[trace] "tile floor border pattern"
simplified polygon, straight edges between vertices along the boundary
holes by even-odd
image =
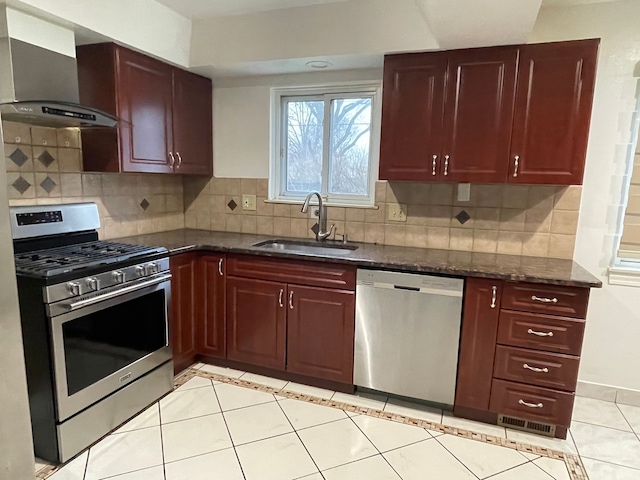
[[[534,454],[557,460],[564,460],[571,480],[589,480],[586,471],[579,456],[541,447],[467,430],[380,410],[353,405],[348,403],[331,400],[271,387],[253,382],[190,368],[176,378],[175,383],[177,388],[196,376],[279,396],[343,410],[349,412],[365,415],[423,428],[429,430],[503,447],[514,449],[521,452]]]
[[[564,461],[571,480],[589,480],[585,469],[579,456],[566,453],[547,448],[522,443],[490,435],[477,433],[467,430],[380,410],[353,405],[348,403],[331,400],[271,387],[250,381],[202,371],[192,367],[179,374],[174,380],[174,388],[176,389],[195,377],[199,377],[270,394],[329,407],[382,419],[419,427],[438,432],[512,449],[522,452]],[[36,480],[45,480],[58,471],[62,466],[48,465],[36,472]],[[93,444],[99,442],[102,438]]]

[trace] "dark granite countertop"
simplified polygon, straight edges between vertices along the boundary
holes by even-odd
[[[602,282],[579,265],[571,260],[445,250],[352,243],[359,248],[348,254],[320,255],[287,251],[278,251],[252,246],[256,243],[275,238],[270,236],[186,229],[122,238],[117,241],[141,245],[166,247],[173,255],[195,250],[240,253],[285,258],[292,258],[335,263],[349,264],[361,267],[375,268],[418,273],[432,273],[463,277],[467,276],[581,287],[602,287]]]

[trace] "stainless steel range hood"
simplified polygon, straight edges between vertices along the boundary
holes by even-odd
[[[60,53],[10,37],[0,38],[0,112],[4,120],[56,127],[115,127],[119,119],[104,112],[80,105],[76,59]]]

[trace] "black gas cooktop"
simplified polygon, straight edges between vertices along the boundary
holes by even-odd
[[[16,273],[24,275],[47,278],[78,271],[79,275],[83,271],[104,265],[124,262],[141,257],[147,257],[167,252],[166,248],[160,247],[152,248],[141,246],[102,241],[93,241],[15,254]]]

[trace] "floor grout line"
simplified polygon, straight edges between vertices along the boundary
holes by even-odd
[[[159,422],[160,422],[160,438],[161,442],[162,460],[162,464],[163,474],[164,480],[166,480],[166,469],[165,464],[166,466],[164,447],[163,429],[162,426],[163,425],[162,420],[162,413],[160,405],[160,404],[159,400],[156,405],[157,405]]]
[[[352,417],[348,417],[351,421],[361,432],[378,452],[378,453],[382,458],[389,466],[399,478],[401,480],[402,480],[402,477],[390,463],[387,459],[383,454],[383,453],[378,447],[364,431],[353,419]],[[407,446],[409,445],[404,445],[403,447],[399,447],[402,448]]]
[[[319,467],[301,437],[299,436],[298,431],[293,424],[280,404],[280,402],[276,402],[285,417],[289,423],[293,431],[310,458],[317,470],[321,475],[324,479],[324,476],[321,472]],[[298,478],[304,478],[303,476]]]
[[[557,480],[554,476],[547,472],[539,465],[535,463],[536,458],[535,460],[531,460],[530,463],[531,463],[536,467],[546,474],[551,478],[554,480]],[[566,465],[565,463],[565,467],[566,469]],[[567,468],[567,472],[568,474],[568,470]]]
[[[235,445],[228,426],[227,421],[222,410],[221,404],[214,386],[214,394],[219,407],[221,412],[222,418],[228,433],[230,442],[239,465],[243,478],[246,480],[246,476],[243,468]]]
[[[438,438],[434,438],[435,441],[446,451],[470,472],[475,478],[479,479],[478,475],[477,475],[463,462],[440,441],[439,442]],[[524,455],[523,458],[525,458]]]
[[[603,460],[596,458],[588,456],[581,456],[584,458],[602,463],[604,463],[615,466],[620,467],[629,468],[627,469],[635,470],[640,472],[640,468],[637,468],[626,465],[616,463],[609,461]]]

